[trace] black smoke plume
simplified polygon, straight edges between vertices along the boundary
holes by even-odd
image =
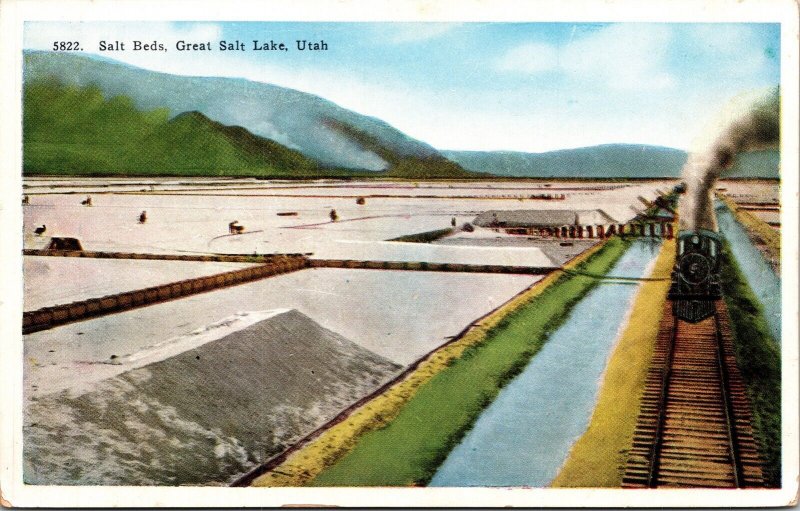
[[[702,144],[700,149],[691,153],[683,169],[683,178],[687,188],[680,205],[680,229],[706,229],[716,231],[717,225],[713,205],[713,190],[717,179],[731,167],[740,153],[778,147],[780,132],[780,88],[775,87],[754,96],[739,98],[730,105],[715,129],[710,130],[710,137],[706,143]]]

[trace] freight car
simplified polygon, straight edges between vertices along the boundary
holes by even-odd
[[[712,231],[701,229],[680,232],[677,238],[677,251],[675,265],[671,275],[671,285],[667,297],[672,301],[673,311],[677,318],[691,323],[695,323],[714,315],[716,301],[722,298],[722,292],[720,282],[720,259],[722,245],[720,235]]]

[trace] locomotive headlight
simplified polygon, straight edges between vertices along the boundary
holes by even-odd
[[[696,285],[701,283],[709,278],[711,268],[708,259],[703,255],[695,253],[691,253],[685,255],[680,262],[680,270],[681,278],[690,285]]]

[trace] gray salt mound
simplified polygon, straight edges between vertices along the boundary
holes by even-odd
[[[33,399],[25,412],[24,439],[25,482],[31,484],[92,485],[157,485],[226,484],[312,431],[396,374],[401,367],[325,328],[296,310],[290,310],[178,355],[121,374],[98,383],[92,391],[76,396],[66,391]]]

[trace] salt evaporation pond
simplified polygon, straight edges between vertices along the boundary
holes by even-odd
[[[764,309],[764,316],[771,333],[779,344],[781,340],[781,281],[766,261],[759,250],[752,244],[745,229],[740,225],[731,212],[724,204],[718,203],[716,213],[720,231],[724,235],[739,266],[746,279],[749,286]]]
[[[509,383],[479,418],[474,427],[452,451],[432,479],[430,486],[446,487],[491,486],[521,486],[544,487],[550,483],[565,460],[572,445],[585,430],[596,402],[600,379],[638,287],[634,284],[604,281],[587,294],[574,308],[564,323],[550,338],[521,374]],[[661,244],[650,240],[636,240],[608,274],[633,278],[643,276],[652,265]]]
[[[101,379],[125,369],[119,362],[128,356],[137,354],[243,312],[271,309],[296,309],[321,325],[373,352],[399,364],[406,365],[445,342],[473,321],[504,303],[543,277],[531,275],[516,275],[341,269],[308,269],[109,315],[29,334],[24,337],[25,362],[24,381],[26,389],[37,388],[36,395],[55,392]],[[116,364],[108,365],[111,355],[116,355]]]
[[[185,279],[211,275],[248,267],[255,265],[246,263],[178,261],[80,258],[71,257],[25,256],[23,262],[24,288],[24,310],[29,311],[48,306],[52,306],[170,283]]]

